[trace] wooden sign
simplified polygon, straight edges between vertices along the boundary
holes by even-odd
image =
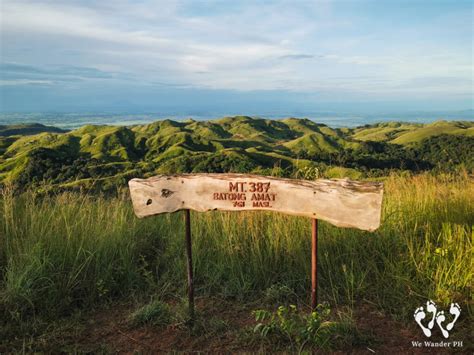
[[[376,182],[356,182],[345,179],[308,181],[240,174],[186,174],[182,175],[165,175],[142,179],[131,179],[129,184],[134,210],[138,218],[185,209],[190,209],[202,212],[213,210],[234,211],[267,210],[324,220],[339,227],[351,227],[371,231],[377,229],[380,225],[383,184]]]
[[[213,210],[235,211],[266,210],[308,217],[312,219],[311,274],[312,279],[311,300],[311,308],[315,311],[317,304],[317,249],[318,219],[322,219],[341,227],[352,227],[372,231],[378,228],[380,224],[383,189],[382,183],[372,182],[357,182],[344,179],[308,181],[240,174],[187,174],[183,175],[164,175],[143,179],[131,179],[129,184],[134,210],[138,217],[143,217],[184,210],[187,263],[189,308],[191,321],[194,316],[194,298],[190,209],[202,212]]]

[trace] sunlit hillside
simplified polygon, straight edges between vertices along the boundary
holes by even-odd
[[[144,125],[128,126],[100,126],[88,125],[72,131],[62,131],[56,128],[36,124],[0,127],[0,182],[14,184],[22,188],[29,186],[84,187],[90,189],[93,185],[101,189],[124,184],[128,178],[135,176],[148,176],[161,173],[212,172],[250,172],[269,175],[292,176],[303,168],[317,170],[320,176],[338,177],[337,168],[341,171],[357,170],[365,177],[385,176],[392,171],[408,170],[417,172],[435,169],[450,170],[460,166],[468,170],[473,168],[474,132],[474,122],[440,121],[431,124],[383,123],[351,129],[345,128],[337,129],[305,119],[290,118],[281,120],[269,120],[240,116],[210,121],[199,121],[189,120],[181,122],[164,120]]]

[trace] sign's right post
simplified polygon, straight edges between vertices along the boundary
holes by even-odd
[[[312,311],[316,310],[317,304],[317,248],[318,226],[318,220],[314,218],[312,220],[312,245],[311,260],[312,264],[311,269],[312,281],[311,304]]]

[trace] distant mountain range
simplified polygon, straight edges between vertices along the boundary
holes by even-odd
[[[163,120],[144,125],[124,126],[87,125],[71,131],[38,124],[10,125],[0,126],[0,183],[8,183],[23,187],[34,186],[54,186],[63,188],[99,186],[103,188],[125,183],[130,177],[145,176],[163,173],[208,172],[249,172],[293,176],[308,169],[323,172],[326,176],[345,175],[356,177],[385,175],[389,170],[427,170],[437,168],[453,168],[463,164],[467,169],[473,169],[474,135],[474,122],[460,121],[439,121],[429,124],[419,124],[392,122],[375,124],[354,128],[333,128],[305,119],[290,118],[278,120],[271,120],[240,116],[208,121],[182,121]]]
[[[76,129],[88,124],[101,125],[142,125],[165,119],[180,121],[191,119],[199,121],[207,121],[222,117],[237,116],[241,114],[217,110],[205,111],[196,110],[190,111],[180,111],[142,112],[138,111],[130,112],[60,112],[0,113],[0,125],[22,124],[30,122],[53,126],[68,130]],[[353,128],[367,124],[372,124],[386,122],[407,122],[428,124],[438,120],[463,121],[474,121],[474,109],[444,111],[420,111],[390,112],[342,111],[306,110],[302,109],[286,112],[279,110],[256,112],[247,116],[277,120],[289,117],[296,117],[307,118],[315,122],[322,123],[335,128],[349,127]]]

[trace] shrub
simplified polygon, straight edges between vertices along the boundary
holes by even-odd
[[[281,345],[288,344],[293,348],[298,348],[300,352],[306,345],[321,348],[327,350],[337,346],[346,345],[352,342],[357,335],[357,331],[353,323],[351,318],[346,317],[336,321],[330,319],[331,309],[326,305],[319,305],[316,310],[308,314],[299,312],[295,305],[290,305],[289,307],[279,306],[276,312],[270,312],[266,310],[257,310],[253,312],[255,319],[258,323],[254,328],[254,332],[263,338]]]

